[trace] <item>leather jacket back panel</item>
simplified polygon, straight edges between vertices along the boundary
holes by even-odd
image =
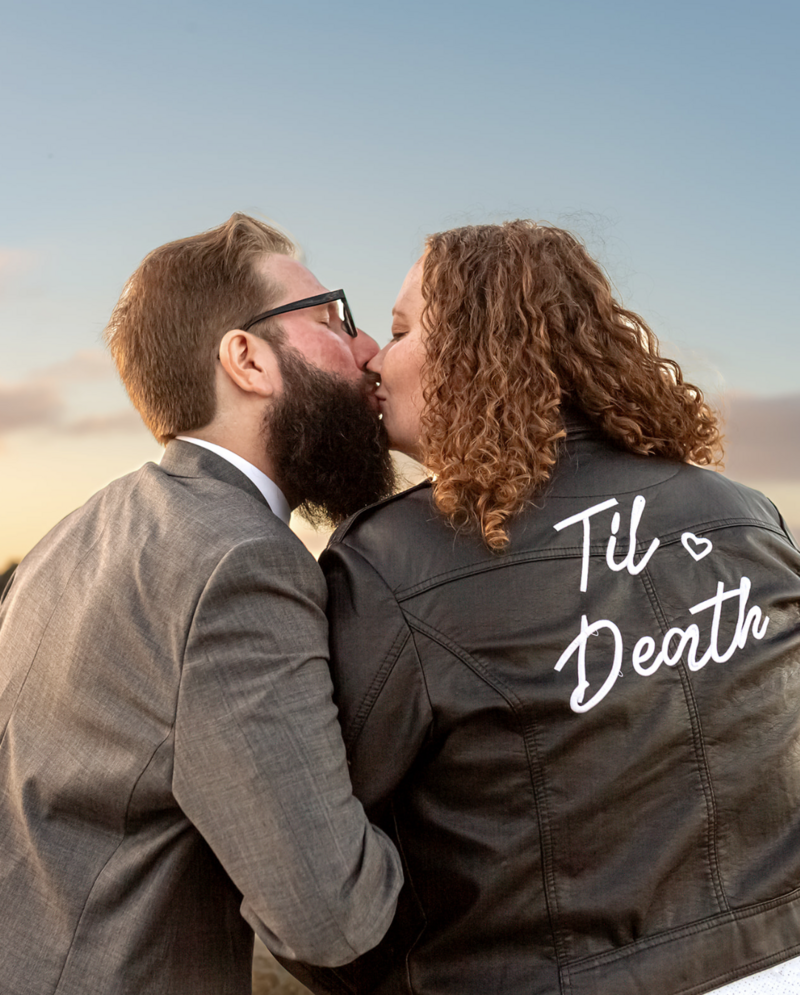
[[[800,555],[768,500],[707,470],[621,453],[593,434],[576,432],[544,497],[513,524],[508,552],[492,555],[477,537],[456,534],[434,511],[425,485],[360,514],[338,533],[321,561],[329,577],[334,679],[357,792],[404,853],[408,883],[401,911],[384,944],[329,981],[345,990],[422,992],[703,992],[792,954],[792,930],[800,934]]]

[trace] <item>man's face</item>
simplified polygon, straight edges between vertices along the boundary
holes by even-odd
[[[337,524],[363,507],[389,495],[394,487],[394,471],[373,393],[375,378],[366,372],[366,364],[379,350],[374,340],[360,330],[355,339],[345,332],[335,302],[288,312],[273,319],[283,334],[271,341],[281,373],[281,387],[264,413],[263,432],[271,467],[288,500],[312,524]],[[282,289],[270,305],[274,308],[328,292],[311,272],[295,260],[281,255],[269,255],[256,266],[267,280]]]
[[[358,336],[353,338],[347,334],[339,319],[336,304],[332,303],[285,313],[276,319],[284,331],[287,345],[298,353],[309,363],[323,371],[334,374],[354,382],[360,381],[367,363],[378,351],[378,346],[372,338],[359,330]],[[270,304],[274,307],[326,293],[327,290],[305,266],[288,256],[273,254],[264,257],[255,267],[266,279],[282,288],[280,296]]]

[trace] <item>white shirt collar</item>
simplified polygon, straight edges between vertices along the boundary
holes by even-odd
[[[178,440],[190,443],[212,451],[229,462],[247,476],[263,495],[268,505],[275,515],[288,525],[290,520],[291,509],[284,495],[277,485],[265,474],[255,466],[235,453],[225,448],[201,439],[185,436],[176,436]]]

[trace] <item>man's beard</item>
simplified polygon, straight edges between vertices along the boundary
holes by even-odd
[[[283,345],[277,352],[283,383],[283,392],[265,413],[263,428],[269,457],[278,483],[300,515],[314,526],[335,526],[358,510],[391,494],[395,487],[395,472],[388,448],[388,439],[382,422],[368,400],[367,378],[356,384],[309,364],[295,349]]]

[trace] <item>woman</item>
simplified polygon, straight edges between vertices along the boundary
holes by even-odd
[[[321,561],[329,579],[334,677],[356,793],[403,853],[407,880],[394,926],[379,947],[347,968],[302,974],[316,992],[626,995],[775,990],[774,974],[800,950],[800,554],[768,499],[700,466],[719,459],[720,439],[715,416],[675,363],[662,358],[646,322],[614,300],[606,277],[574,236],[555,228],[519,221],[437,233],[407,278],[395,307],[392,341],[369,365],[382,378],[377,395],[392,446],[424,462],[432,480],[361,513],[339,530]]]

